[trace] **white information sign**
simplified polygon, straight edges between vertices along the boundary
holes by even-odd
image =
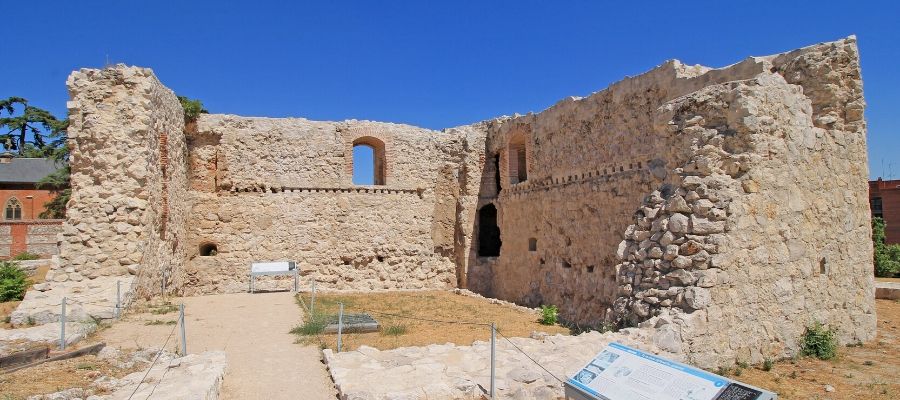
[[[280,261],[278,262],[255,262],[251,264],[251,272],[257,273],[262,272],[287,272],[291,270],[289,261]]]
[[[595,398],[605,400],[756,400],[775,398],[771,394],[711,373],[634,349],[617,343],[611,343],[573,377],[568,379],[568,384]]]

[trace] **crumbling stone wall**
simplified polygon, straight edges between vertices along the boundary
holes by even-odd
[[[144,296],[158,294],[165,278],[169,288],[177,288],[183,284],[182,269],[186,236],[186,216],[190,206],[187,196],[187,179],[183,111],[174,93],[162,85],[149,69],[118,65],[100,70],[84,69],[72,73],[67,81],[71,99],[68,104],[70,124],[68,131],[71,169],[72,198],[69,204],[61,244],[59,267],[47,276],[54,281],[132,274],[138,275],[137,293]]]
[[[555,304],[565,320],[581,324],[638,325],[652,331],[655,344],[666,351],[687,353],[689,361],[705,367],[794,355],[804,327],[817,320],[836,329],[842,342],[872,339],[875,325],[862,88],[855,37],[773,56],[755,57],[718,70],[671,61],[584,98],[568,98],[540,113],[501,118],[437,132],[405,125],[359,121],[336,122],[202,115],[186,136],[178,101],[147,69],[120,67],[75,72],[69,79],[73,184],[73,199],[62,240],[61,268],[49,275],[56,281],[137,272],[143,294],[157,289],[164,274],[171,288],[186,294],[244,291],[250,261],[291,259],[322,288],[360,290],[464,286],[480,293],[528,305]],[[361,143],[375,147],[379,186],[352,184],[353,146]]]
[[[188,283],[185,293],[234,292],[247,290],[249,265],[254,260],[292,260],[324,289],[380,289],[453,287],[456,283],[454,240],[456,207],[454,196],[457,191],[456,161],[450,151],[452,136],[411,126],[363,121],[323,122],[294,119],[247,118],[227,115],[202,115],[189,139],[193,207],[189,221]],[[351,180],[353,168],[352,147],[360,138],[384,144],[386,185],[353,185]],[[201,246],[215,245],[216,255],[202,255]]]
[[[617,300],[617,315],[634,323],[660,314],[653,324],[686,350],[698,365],[716,365],[735,360],[754,361],[796,354],[804,328],[817,321],[836,328],[843,343],[870,340],[874,335],[875,324],[870,226],[866,182],[868,176],[861,76],[854,37],[775,56],[747,60],[763,71],[751,79],[711,86],[661,106],[658,131],[666,135],[691,137],[695,154],[674,171],[681,180],[648,196],[620,248],[619,280],[622,297]]]

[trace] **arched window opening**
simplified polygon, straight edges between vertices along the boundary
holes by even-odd
[[[218,252],[216,243],[205,243],[200,245],[199,252],[200,256],[208,257],[209,256],[215,256]]]
[[[478,221],[479,225],[478,234],[478,256],[485,257],[496,257],[500,255],[501,241],[500,234],[500,230],[497,223],[497,212],[496,208],[493,204],[489,204],[478,210]]]
[[[22,220],[22,208],[21,204],[17,198],[13,197],[7,201],[5,211],[5,220]]]
[[[514,135],[510,140],[508,148],[508,159],[509,167],[510,183],[514,184],[527,181],[528,177],[526,141],[524,135],[518,134],[520,135]]]
[[[385,146],[383,141],[373,137],[363,137],[354,140],[353,145],[352,159],[353,163],[353,173],[352,182],[356,185],[386,185],[386,165]]]

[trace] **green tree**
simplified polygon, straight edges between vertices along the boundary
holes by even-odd
[[[7,132],[0,134],[0,142],[7,151],[16,151],[19,156],[32,156],[37,155],[48,156],[65,141],[65,131],[68,125],[68,119],[59,120],[48,111],[29,105],[27,99],[13,96],[6,99],[0,99],[0,114],[6,112],[7,116],[0,116],[0,132],[7,129]]]
[[[0,115],[4,112],[8,115],[0,118],[0,128],[9,129],[5,134],[0,135],[0,143],[9,151],[16,151],[18,156],[36,158],[51,158],[63,166],[38,182],[36,186],[56,192],[56,196],[45,204],[45,211],[40,214],[39,218],[65,218],[65,207],[70,197],[69,179],[70,171],[68,163],[69,151],[66,144],[68,123],[68,119],[58,119],[48,111],[29,105],[26,99],[19,97],[10,97],[0,101]]]
[[[885,243],[886,238],[885,233],[885,223],[881,217],[876,217],[872,219],[872,224],[874,252],[874,265],[875,275],[879,277],[891,277],[900,272],[900,245],[896,244],[889,245]]]

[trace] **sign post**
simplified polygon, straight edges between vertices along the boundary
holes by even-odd
[[[634,400],[643,399],[666,400],[773,400],[778,398],[776,394],[683,364],[616,343],[611,343],[564,384],[566,398],[580,400]]]

